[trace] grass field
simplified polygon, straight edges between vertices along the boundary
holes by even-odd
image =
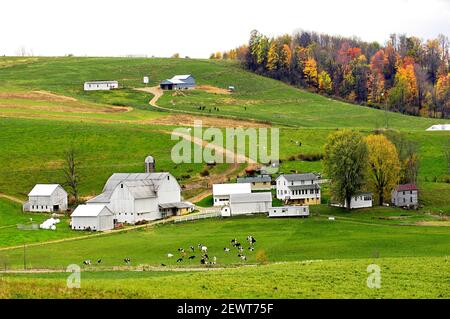
[[[81,272],[81,289],[67,289],[66,284],[67,274],[62,273],[50,274],[30,274],[0,275],[0,298],[178,298],[182,299],[189,298],[332,298],[450,298],[450,282],[448,276],[443,275],[450,271],[450,261],[448,257],[415,258],[372,258],[352,260],[328,260],[309,262],[296,262],[204,272],[177,272],[173,271],[147,272],[126,271],[112,272]],[[367,287],[367,279],[369,274],[366,270],[369,264],[377,264],[381,270],[381,288],[371,289]]]

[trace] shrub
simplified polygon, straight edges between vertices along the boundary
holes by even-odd
[[[267,264],[268,262],[268,257],[264,249],[261,249],[256,252],[256,261],[261,264]]]
[[[203,177],[209,176],[210,175],[209,170],[205,168],[205,169],[200,172],[200,175]]]
[[[309,154],[301,154],[297,155],[297,159],[299,160],[306,161],[317,161],[322,160],[324,156],[323,153],[313,153]]]

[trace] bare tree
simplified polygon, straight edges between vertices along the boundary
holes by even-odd
[[[79,201],[79,193],[78,189],[79,183],[79,176],[77,170],[78,164],[76,160],[76,154],[74,149],[71,148],[65,152],[65,166],[63,170],[65,178],[65,186],[69,188],[69,192],[74,198],[76,203],[80,202]]]

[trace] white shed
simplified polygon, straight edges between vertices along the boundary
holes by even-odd
[[[251,194],[251,183],[226,183],[224,184],[213,184],[213,202],[214,206],[221,206],[229,204],[230,196],[232,194]]]
[[[68,204],[68,196],[67,192],[63,189],[61,185],[57,184],[36,184],[28,195],[28,201],[24,203],[23,208],[24,211],[37,212],[48,212],[63,211],[67,210]]]
[[[271,192],[257,192],[259,193],[241,194],[230,194],[229,204],[222,207],[221,212],[223,217],[240,215],[258,213],[268,213],[272,205],[272,196]]]
[[[105,90],[117,89],[119,86],[118,81],[89,81],[84,83],[84,91],[88,91]]]
[[[73,230],[86,230],[101,231],[110,230],[114,228],[114,214],[110,211],[106,205],[100,204],[91,204],[89,205],[79,205],[71,215],[71,226]]]
[[[372,193],[368,192],[366,193],[360,193],[351,197],[350,205],[350,209],[365,208],[373,207],[372,206],[372,201],[373,201],[372,197]],[[346,207],[347,205],[347,201],[345,200],[344,204],[340,203],[331,203],[331,206],[340,207]]]
[[[305,217],[309,216],[309,206],[283,206],[279,207],[274,207],[270,208],[269,213],[269,217]]]

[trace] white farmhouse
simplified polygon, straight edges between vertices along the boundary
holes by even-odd
[[[67,192],[63,189],[61,185],[57,184],[36,184],[28,195],[28,201],[23,204],[23,210],[31,212],[50,212],[63,211],[67,210],[68,206],[68,196]]]
[[[350,209],[367,208],[372,207],[373,197],[372,198],[372,193],[368,192],[364,193],[360,193],[351,197],[350,205]],[[347,199],[346,201],[345,199],[344,204],[340,203],[331,203],[331,206],[340,207],[347,207]]]
[[[271,192],[256,192],[258,193],[242,194],[230,194],[229,199],[229,204],[222,207],[221,211],[221,215],[225,217],[248,214],[257,213],[267,213],[272,206],[272,196]]]
[[[100,204],[92,204],[88,205],[79,205],[74,211],[71,215],[71,228],[74,230],[86,230],[101,231],[110,230],[114,228],[114,214],[110,211],[106,205]]]
[[[162,172],[158,173],[117,173],[112,175],[106,183],[101,194],[86,202],[88,205],[93,204],[104,204],[114,213],[114,222],[120,222],[133,224],[139,221],[147,221],[159,219],[177,214],[179,209],[184,208],[181,204],[181,188],[176,179],[169,172]]]
[[[251,183],[226,183],[224,184],[213,184],[213,206],[221,206],[229,204],[230,196],[232,194],[251,194]]]
[[[118,89],[119,86],[118,81],[89,81],[84,83],[84,91],[88,91],[105,90]]]
[[[304,174],[281,174],[276,180],[276,197],[284,202],[303,205],[313,205],[320,204],[321,200],[321,189],[319,184],[317,175],[310,173]]]
[[[309,206],[283,206],[279,207],[274,207],[270,208],[269,213],[269,217],[305,217],[309,216]]]
[[[401,207],[417,207],[419,203],[418,198],[419,194],[418,193],[419,190],[415,184],[401,184],[394,188],[391,193],[391,201],[394,206]]]

